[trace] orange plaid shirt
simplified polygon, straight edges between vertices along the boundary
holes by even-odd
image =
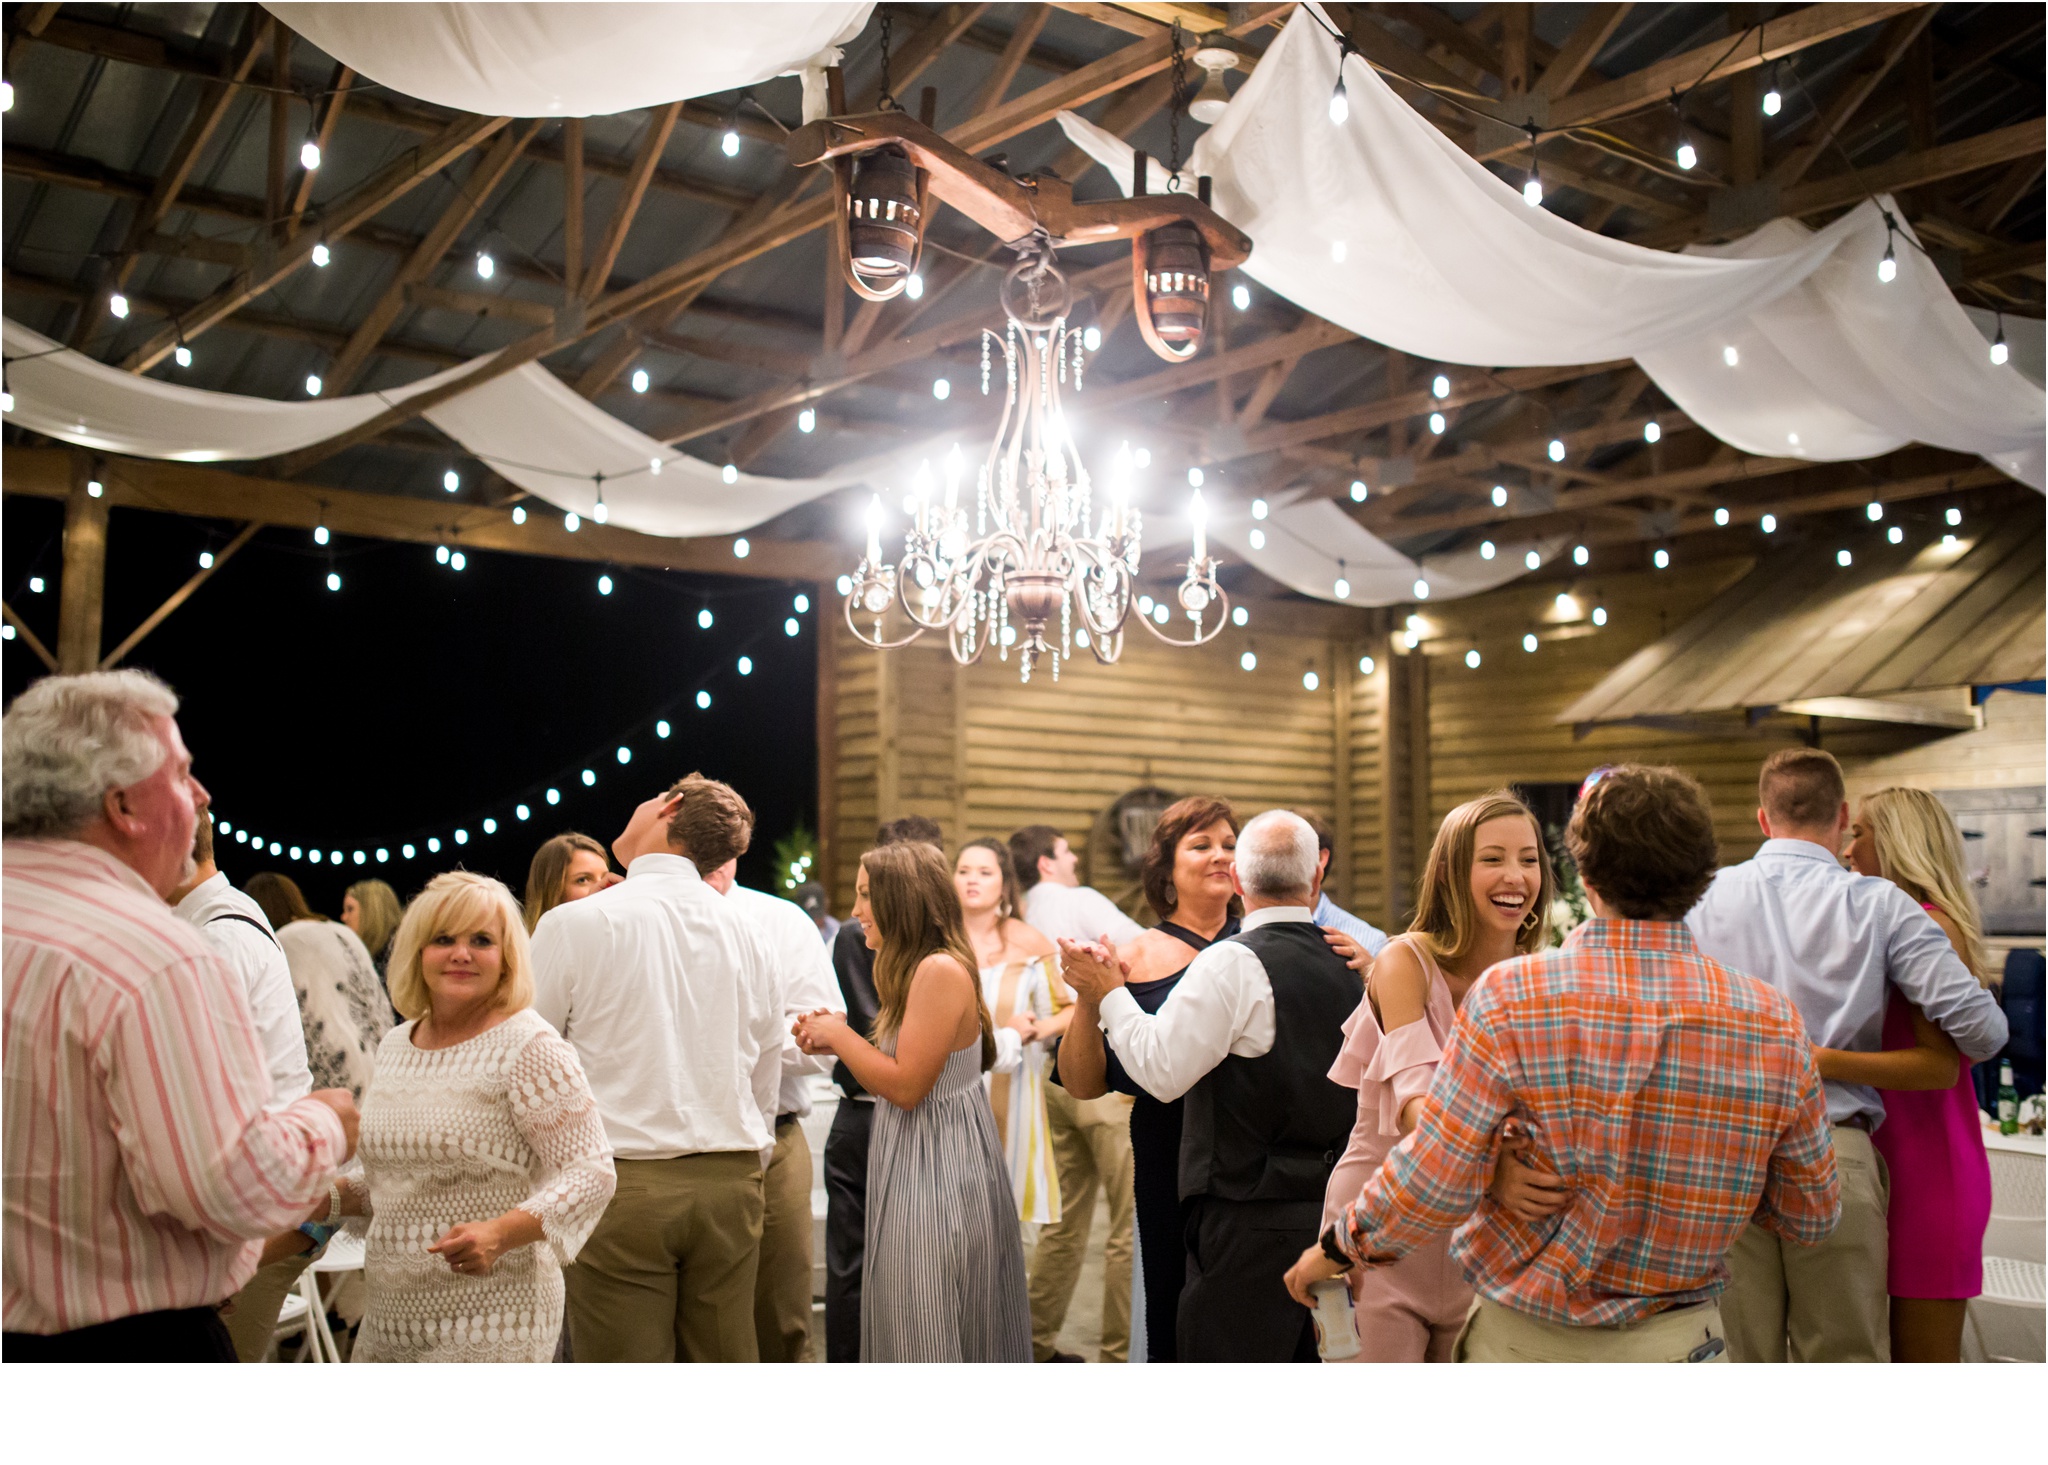
[[[1683,923],[1601,919],[1574,929],[1561,949],[1515,959],[1490,969],[1468,994],[1446,1046],[1420,1124],[1370,1180],[1337,1229],[1346,1250],[1369,1266],[1391,1263],[1431,1235],[1456,1226],[1451,1248],[1479,1295],[1529,1315],[1569,1325],[1614,1326],[1716,1297],[1727,1282],[1726,1253],[1752,1220],[1797,1243],[1814,1244],[1830,1234],[1840,1215],[1839,1188],[1822,1089],[1802,1020],[1783,994],[1701,956]],[[1527,1128],[1540,1161],[1571,1184],[1566,1207],[1542,1222],[1526,1223],[1496,1206],[1486,1193],[1507,1118]]]

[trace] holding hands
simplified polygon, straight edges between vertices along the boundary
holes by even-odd
[[[820,1008],[804,1015],[792,1026],[792,1032],[802,1052],[810,1056],[838,1055],[837,1044],[852,1031],[844,1012]]]
[[[1130,973],[1129,963],[1119,958],[1114,943],[1105,935],[1100,943],[1076,943],[1063,938],[1058,941],[1062,960],[1061,977],[1081,1000],[1096,1007],[1109,992],[1124,985]]]

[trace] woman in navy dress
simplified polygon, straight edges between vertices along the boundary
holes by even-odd
[[[1184,1214],[1177,1187],[1184,1101],[1161,1102],[1137,1086],[1104,1041],[1098,1010],[1083,998],[1057,1052],[1057,1077],[1074,1097],[1087,1100],[1114,1091],[1135,1096],[1130,1120],[1134,1196],[1146,1361],[1174,1362],[1178,1303],[1185,1276]],[[1159,923],[1111,955],[1128,966],[1127,991],[1145,1012],[1156,1012],[1201,950],[1238,929],[1231,875],[1238,823],[1229,804],[1216,798],[1190,797],[1163,812],[1142,866],[1141,885]]]

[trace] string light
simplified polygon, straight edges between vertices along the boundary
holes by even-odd
[[[935,400],[944,401],[950,397],[950,380],[945,377],[938,377],[932,383],[932,394]]]
[[[436,547],[435,555],[437,563],[446,566],[449,562],[450,554],[446,544],[441,544]]]
[[[737,466],[729,462],[721,467],[721,481],[728,485],[736,483],[739,473]]]
[[[1683,170],[1689,171],[1696,166],[1698,159],[1697,152],[1690,139],[1686,126],[1681,98],[1674,88],[1671,95],[1671,104],[1676,115],[1679,132],[1679,139],[1675,153],[1677,164]]]
[[[456,572],[462,572],[466,567],[466,555],[460,551],[452,551],[449,560],[449,567]]]
[[[1419,578],[1413,583],[1412,592],[1415,599],[1424,600],[1429,597],[1430,589],[1427,579]]]
[[[1332,125],[1344,126],[1349,114],[1348,96],[1344,76],[1344,64],[1351,51],[1348,42],[1340,40],[1339,47],[1336,84],[1328,104],[1328,114]]]
[[[1431,389],[1434,397],[1441,400],[1448,397],[1451,385],[1447,375],[1439,374],[1433,378]]]
[[[215,561],[214,555],[209,551],[202,551],[198,557],[198,563],[202,569],[211,569]]]
[[[748,539],[742,537],[734,539],[733,552],[735,558],[744,559],[750,555],[750,543]]]
[[[302,145],[299,156],[302,168],[308,172],[318,170],[322,161],[322,153],[318,141],[310,136]]]
[[[798,614],[804,614],[809,612],[811,603],[807,594],[799,593],[794,598],[793,607]]]
[[[1777,525],[1777,521],[1775,515],[1767,513],[1760,518],[1759,527],[1763,533],[1769,534],[1775,532]]]
[[[630,763],[632,758],[632,753],[629,747],[622,745],[616,751],[616,760],[622,765]]]
[[[1561,439],[1553,438],[1549,443],[1547,451],[1550,461],[1561,464],[1566,458],[1566,446]]]
[[[453,494],[459,491],[461,483],[460,477],[457,471],[451,469],[444,472],[442,483],[444,488],[447,493]]]
[[[44,592],[45,586],[45,581],[41,576],[31,577],[29,584],[30,592],[39,594]]]
[[[1091,325],[1083,330],[1082,337],[1084,349],[1092,353],[1101,349],[1103,339],[1101,329],[1097,326]]]
[[[304,383],[306,394],[310,397],[320,397],[324,384],[322,378],[317,374],[308,374]]]
[[[1717,507],[1713,514],[1714,522],[1717,527],[1726,527],[1730,521],[1730,511],[1725,507]]]
[[[1993,366],[2004,366],[2009,358],[2009,350],[2006,340],[2002,322],[2002,311],[1997,316],[1997,331],[1989,349],[1989,360]]]
[[[649,375],[644,368],[638,368],[632,373],[630,384],[632,391],[638,394],[643,394],[648,391],[650,383]]]
[[[1428,420],[1429,430],[1435,435],[1441,435],[1445,432],[1447,425],[1447,420],[1442,412],[1432,412]]]
[[[105,491],[103,483],[98,479],[88,480],[87,488],[88,496],[94,498],[99,498],[103,496]]]
[[[1497,552],[1496,547],[1491,540],[1482,541],[1479,552],[1482,560],[1490,561],[1495,558]]]
[[[1254,550],[1263,550],[1266,545],[1266,536],[1263,530],[1255,527],[1248,532],[1248,545]]]
[[[1903,529],[1897,525],[1892,525],[1887,532],[1887,538],[1889,542],[1895,545],[1902,543],[1904,536]]]
[[[475,267],[477,275],[482,279],[488,280],[493,277],[495,270],[495,262],[491,254],[485,251],[479,251],[475,259]]]
[[[1887,232],[1887,240],[1885,250],[1877,268],[1877,277],[1881,283],[1891,283],[1897,276],[1897,264],[1894,246],[1897,227],[1894,217],[1887,211],[1884,215]]]
[[[1232,306],[1240,312],[1248,311],[1251,304],[1251,293],[1246,285],[1239,283],[1234,286],[1231,293]]]
[[[1369,676],[1373,674],[1376,668],[1376,664],[1373,657],[1367,655],[1360,658],[1358,665],[1358,669],[1361,674]]]
[[[330,571],[326,577],[326,587],[331,592],[340,592],[342,580],[338,573]]]
[[[597,586],[598,593],[602,596],[609,596],[613,589],[613,581],[607,573],[598,577]]]
[[[527,514],[523,506],[515,505],[511,512],[511,519],[514,525],[522,525],[526,522]]]
[[[1266,500],[1259,498],[1254,500],[1251,509],[1252,517],[1256,520],[1263,520],[1268,517],[1269,507]]]
[[[700,629],[710,629],[715,621],[712,610],[707,607],[699,610],[697,622]]]
[[[192,365],[193,354],[188,345],[180,341],[174,350],[174,361],[179,368],[188,368]]]
[[[1956,507],[1951,507],[1945,511],[1945,522],[1951,526],[1959,526],[1962,522],[1962,511]]]
[[[310,255],[311,263],[317,268],[326,268],[331,260],[331,251],[324,240],[315,242]]]
[[[1467,651],[1464,658],[1465,663],[1469,669],[1477,669],[1481,664],[1482,659],[1479,651],[1475,648]]]
[[[581,518],[573,511],[567,511],[564,515],[564,527],[567,533],[577,533],[581,526]]]
[[[1315,670],[1311,669],[1304,672],[1302,682],[1305,690],[1313,692],[1319,689],[1320,681],[1318,674]]]
[[[1849,549],[1841,549],[1836,552],[1836,561],[1839,567],[1847,568],[1853,564],[1853,557]]]
[[[586,787],[593,787],[596,782],[596,776],[593,770],[586,768],[581,771],[580,776],[581,780]]]
[[[1531,571],[1540,568],[1542,561],[1540,553],[1532,549],[1525,554],[1525,567]]]
[[[737,157],[741,143],[740,136],[735,127],[729,125],[722,135],[721,142],[721,150],[726,157],[731,158]]]
[[[924,284],[921,273],[913,273],[906,279],[905,294],[911,300],[921,299],[924,292]]]
[[[1873,522],[1882,520],[1884,513],[1883,504],[1879,501],[1872,501],[1866,505],[1866,518]]]
[[[1205,477],[1202,469],[1198,467],[1190,467],[1187,472],[1187,480],[1191,488],[1201,489],[1205,482]]]
[[[1533,633],[1526,633],[1522,640],[1522,647],[1526,653],[1534,653],[1538,647],[1538,637]]]
[[[1592,610],[1591,619],[1594,625],[1603,627],[1607,624],[1608,614],[1604,606],[1597,606]]]
[[[1722,353],[1722,358],[1726,366],[1733,368],[1739,364],[1739,354],[1736,346],[1732,344],[1724,345]]]
[[[749,676],[754,668],[754,663],[750,657],[743,655],[737,660],[737,671],[740,676]]]
[[[1247,608],[1241,604],[1232,607],[1232,624],[1240,628],[1248,625],[1249,616]]]
[[[1572,558],[1575,565],[1583,567],[1589,563],[1590,555],[1589,548],[1582,544],[1574,547]]]
[[[1255,670],[1257,666],[1257,656],[1252,650],[1247,650],[1240,656],[1240,666],[1243,671],[1250,672]]]
[[[130,312],[130,302],[123,292],[115,291],[109,299],[109,310],[117,319],[126,319]]]
[[[14,89],[10,82],[0,81],[0,112],[10,111],[14,103]]]
[[[815,409],[807,407],[800,411],[797,422],[800,433],[810,434],[815,431],[817,420]]]
[[[1501,485],[1494,485],[1491,494],[1491,501],[1495,507],[1506,507],[1509,497],[1507,489]]]
[[[1350,496],[1353,502],[1365,502],[1369,494],[1368,485],[1362,480],[1353,480],[1350,486]]]
[[[1653,419],[1645,423],[1643,430],[1643,438],[1646,443],[1654,444],[1660,441],[1662,435],[1661,426]]]
[[[794,638],[800,633],[800,623],[793,617],[785,619],[784,628],[786,636]]]
[[[1334,583],[1333,590],[1337,599],[1348,599],[1351,587],[1347,578],[1340,574]]]
[[[1670,557],[1668,550],[1659,547],[1652,555],[1654,569],[1661,570],[1669,567]]]
[[[701,690],[696,694],[695,703],[700,710],[708,710],[711,705],[711,694],[705,690]]]

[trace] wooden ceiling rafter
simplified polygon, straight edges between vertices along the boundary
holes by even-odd
[[[650,110],[647,128],[604,233],[574,290],[585,304],[593,300],[606,288],[622,247],[643,202],[654,171],[674,129],[683,105],[678,101]]]

